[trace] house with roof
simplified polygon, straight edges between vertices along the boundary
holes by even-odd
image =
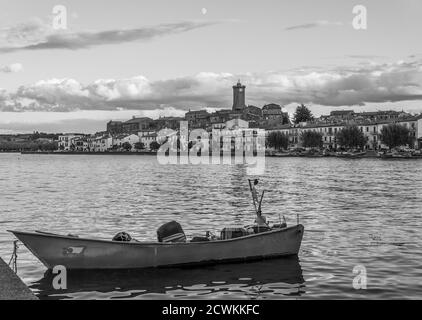
[[[105,152],[111,150],[113,145],[113,139],[111,135],[107,134],[105,135],[97,136],[93,136],[90,140],[89,150],[95,152]]]
[[[114,136],[112,140],[112,147],[115,149],[120,149],[126,142],[132,145],[132,149],[134,149],[134,145],[139,142],[140,142],[140,139],[138,135],[136,134],[119,134],[121,135]]]
[[[76,141],[78,141],[84,137],[84,135],[80,134],[67,134],[63,135],[60,135],[58,138],[58,146],[59,150],[64,151],[74,151],[76,147],[75,144]]]
[[[148,129],[154,121],[153,119],[146,117],[136,117],[134,116],[133,118],[127,121],[122,124],[123,132],[128,133],[136,133],[141,130]]]

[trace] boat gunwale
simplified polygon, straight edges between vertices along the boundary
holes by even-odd
[[[108,240],[102,239],[82,238],[56,234],[44,233],[31,232],[19,231],[7,230],[7,232],[14,234],[18,239],[17,234],[40,237],[51,238],[58,238],[63,239],[70,240],[106,243],[107,244],[123,245],[146,246],[144,245],[153,246],[177,246],[197,244],[203,245],[219,243],[227,243],[231,242],[240,241],[257,237],[267,236],[268,235],[291,230],[296,229],[300,229],[304,230],[304,226],[302,224],[298,224],[293,226],[280,229],[272,230],[260,233],[252,234],[241,237],[229,239],[219,240],[206,241],[194,242],[179,242],[173,243],[151,242],[127,242]]]

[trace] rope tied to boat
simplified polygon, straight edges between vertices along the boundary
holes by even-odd
[[[15,240],[14,242],[13,240],[13,252],[8,264],[15,273],[17,273],[17,264],[18,254],[17,254],[19,246],[18,244],[19,240]]]

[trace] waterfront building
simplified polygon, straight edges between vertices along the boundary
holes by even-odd
[[[111,135],[108,134],[106,135],[94,137],[91,140],[91,144],[90,151],[99,152],[105,152],[110,150],[113,146],[113,139]]]
[[[84,137],[84,135],[76,134],[66,134],[64,135],[60,135],[58,138],[58,146],[59,150],[66,151],[71,151],[75,150],[75,141],[80,139]]]
[[[149,133],[151,134],[144,135],[140,137],[140,142],[143,143],[145,149],[147,150],[151,150],[151,143],[156,142],[157,142],[157,133],[153,132],[155,133]]]
[[[151,150],[150,146],[152,142],[156,142],[157,140],[157,132],[153,130],[145,130],[138,132],[139,140],[142,144],[143,143],[145,149],[147,150]]]
[[[81,137],[74,139],[74,151],[83,152],[85,152],[90,151],[90,147],[88,142],[88,138],[86,137]]]
[[[354,119],[349,121],[337,122],[329,122],[327,123],[316,121],[308,123],[302,123],[298,125],[288,125],[280,126],[269,129],[267,127],[267,135],[271,132],[278,131],[286,134],[289,138],[289,144],[291,148],[302,147],[300,138],[303,133],[309,131],[317,132],[322,135],[323,145],[324,148],[330,150],[336,150],[341,147],[338,145],[336,136],[339,131],[348,126],[353,125],[357,126],[368,139],[364,148],[367,150],[375,150],[389,148],[381,142],[381,134],[382,128],[391,124],[396,123],[405,126],[409,129],[411,138],[414,138],[414,143],[408,147],[420,149],[422,145],[422,116],[406,116],[408,117],[388,118],[384,120],[376,121],[364,120],[366,121],[358,121]]]
[[[265,104],[262,108],[246,104],[246,86],[239,81],[233,88],[233,105],[231,109],[221,109],[211,113],[206,110],[190,110],[186,113],[184,118],[176,117],[161,117],[155,120],[148,118],[134,118],[126,122],[116,121],[110,121],[107,125],[107,132],[117,135],[122,134],[137,134],[139,140],[148,148],[151,142],[156,141],[157,137],[157,132],[163,129],[179,130],[181,121],[187,121],[190,130],[203,128],[209,132],[215,129],[226,129],[228,123],[233,120],[246,122],[249,128],[257,128],[264,129],[268,132],[280,131],[288,135],[291,148],[301,147],[301,135],[307,131],[313,131],[321,134],[324,148],[334,150],[340,148],[337,142],[337,133],[347,126],[356,125],[368,139],[365,149],[376,150],[387,147],[381,143],[380,137],[383,126],[393,123],[397,123],[407,126],[415,142],[411,147],[421,148],[422,140],[422,124],[419,126],[418,118],[403,111],[382,111],[357,113],[353,110],[335,110],[328,115],[324,115],[314,120],[296,125],[291,124],[289,114],[283,110],[281,105],[274,103]],[[112,143],[119,146],[125,142],[119,137]]]
[[[140,142],[140,136],[139,138],[138,134],[122,134],[113,137],[111,147],[114,148],[118,148],[116,149],[122,148],[123,144],[127,143],[126,142],[131,144],[132,146],[132,150],[136,143]]]

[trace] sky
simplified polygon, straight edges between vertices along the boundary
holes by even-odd
[[[186,111],[207,108],[231,108],[233,86],[239,78],[246,87],[246,103],[260,107],[268,103],[278,103],[292,114],[297,105],[303,103],[309,106],[316,116],[340,109],[369,110],[403,110],[414,113],[422,113],[422,44],[420,40],[422,1],[416,0],[317,0],[286,1],[274,0],[249,1],[195,0],[120,0],[60,1],[0,0],[0,133],[41,131],[48,132],[93,132],[104,130],[106,121],[127,119],[133,116],[183,116]],[[357,5],[363,5],[367,12],[367,29],[356,30],[352,23],[357,15],[352,9]],[[57,29],[57,22],[61,12],[52,10],[60,3],[66,10],[66,29]]]

